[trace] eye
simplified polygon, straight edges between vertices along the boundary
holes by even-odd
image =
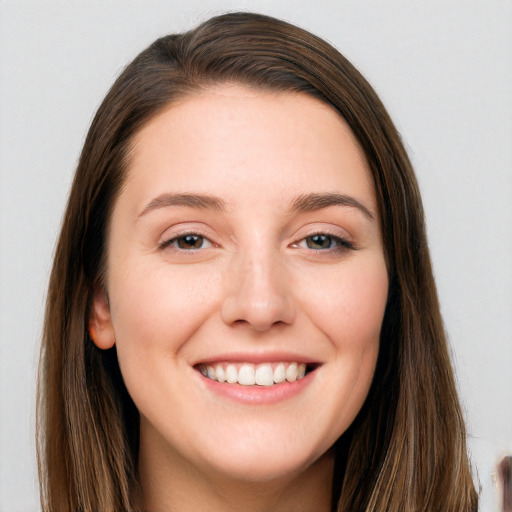
[[[161,246],[163,248],[168,247],[172,247],[180,250],[189,251],[193,251],[208,248],[212,246],[212,243],[205,237],[201,235],[192,233],[187,233],[174,238],[164,242]]]
[[[333,237],[326,235],[320,234],[316,234],[306,238],[305,240],[307,248],[312,249],[330,249],[335,242]]]
[[[318,251],[352,249],[353,245],[346,240],[333,235],[322,233],[318,233],[309,236],[299,241],[296,245],[298,247],[310,249]]]

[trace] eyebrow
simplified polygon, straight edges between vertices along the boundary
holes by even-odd
[[[374,214],[359,201],[351,196],[335,193],[312,193],[308,194],[301,194],[292,201],[291,210],[298,213],[314,211],[333,206],[339,206],[350,207],[358,209],[370,220],[374,220]],[[212,195],[185,193],[167,193],[159,196],[149,202],[139,216],[140,217],[151,211],[164,208],[176,206],[183,206],[192,208],[207,209],[211,209],[221,212],[226,211],[226,206],[224,201],[218,197]]]
[[[342,194],[332,193],[312,193],[298,196],[292,203],[292,211],[303,212],[315,211],[332,206],[342,206],[355,208],[361,211],[368,219],[373,220],[375,219],[375,215],[370,210],[354,197]]]
[[[215,196],[210,195],[183,193],[167,193],[161,195],[150,201],[139,215],[140,217],[153,210],[175,206],[182,206],[203,209],[212,209],[218,211],[225,211],[225,204],[223,200]]]

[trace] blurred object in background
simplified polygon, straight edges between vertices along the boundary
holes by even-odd
[[[512,456],[506,456],[500,463],[498,469],[499,477],[501,482],[502,488],[502,499],[503,507],[502,505],[503,512],[512,512]]]

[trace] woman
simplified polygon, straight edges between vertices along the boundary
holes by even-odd
[[[207,510],[472,511],[478,508],[465,448],[465,429],[455,389],[427,247],[421,202],[415,178],[400,138],[376,94],[353,66],[328,44],[297,27],[263,16],[245,13],[215,17],[189,33],[160,38],[129,65],[115,83],[97,113],[86,140],[69,199],[51,277],[42,350],[39,402],[39,462],[43,510]]]

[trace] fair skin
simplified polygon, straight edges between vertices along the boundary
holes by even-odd
[[[129,392],[141,415],[139,466],[146,511],[329,511],[333,460],[329,449],[353,421],[365,399],[374,373],[388,286],[375,194],[367,163],[348,126],[330,106],[303,94],[267,92],[223,84],[178,101],[150,121],[135,137],[127,179],[113,210],[108,249],[106,291],[97,291],[91,318],[96,344],[104,350],[116,344],[120,367]]]

